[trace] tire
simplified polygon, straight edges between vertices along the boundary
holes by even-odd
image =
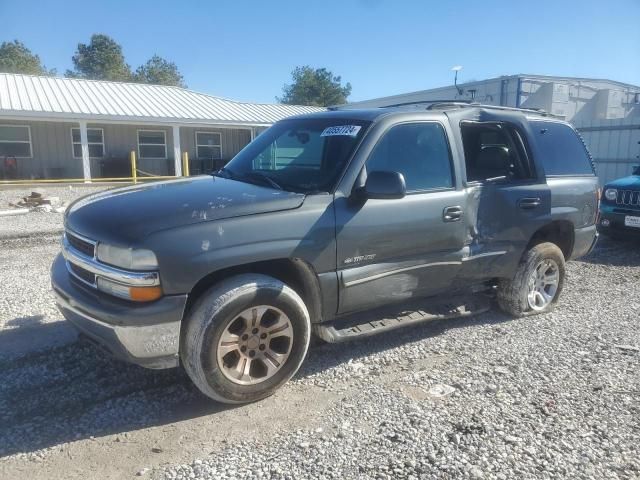
[[[277,279],[265,275],[245,274],[230,278],[211,288],[198,299],[185,320],[181,339],[180,356],[187,374],[199,390],[210,398],[223,403],[236,404],[256,401],[271,395],[298,371],[307,353],[311,332],[310,317],[304,302],[295,291]]]
[[[564,255],[556,244],[545,242],[536,245],[529,250],[525,252],[512,279],[505,279],[499,282],[497,297],[498,304],[501,310],[516,317],[549,312],[555,307],[562,290],[566,271]],[[544,281],[537,277],[532,281],[535,275],[548,266],[552,267],[544,272],[552,272],[554,265],[557,272],[555,288],[550,288],[552,284],[545,285],[546,279],[550,282],[551,275],[546,276]],[[533,293],[534,288],[539,293]]]

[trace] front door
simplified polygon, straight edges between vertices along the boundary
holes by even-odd
[[[404,174],[408,194],[402,199],[377,200],[371,199],[355,201],[351,198],[339,198],[335,201],[337,229],[337,260],[340,289],[339,313],[353,312],[374,306],[434,294],[450,287],[461,265],[465,235],[463,216],[465,193],[456,189],[449,144],[443,126],[437,122],[414,122],[394,125],[385,132],[366,161],[363,174],[374,171],[395,171]]]

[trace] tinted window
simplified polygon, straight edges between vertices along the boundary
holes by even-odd
[[[484,122],[478,123],[468,122],[461,125],[461,129],[463,140],[467,178],[468,182],[479,181],[508,181],[529,179],[533,177],[533,173],[527,160],[528,158],[519,135],[513,126],[497,122]]]
[[[450,155],[445,133],[441,125],[436,123],[399,124],[388,131],[374,149],[366,164],[367,172],[376,171],[394,171],[403,173],[408,191],[424,190],[440,188],[451,188],[453,184]]]
[[[540,150],[541,162],[544,167],[546,175],[593,175],[594,173],[587,151],[582,141],[578,136],[575,131],[565,124],[553,122],[536,121],[531,123]]]
[[[349,161],[352,154],[365,133],[369,123],[360,120],[340,118],[305,118],[280,121],[258,136],[249,144],[218,174],[242,181],[257,182],[256,178],[268,179],[272,180],[286,190],[301,192],[331,191]]]

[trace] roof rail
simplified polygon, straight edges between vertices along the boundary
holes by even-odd
[[[428,110],[433,110],[435,109],[452,107],[457,108],[465,108],[475,106],[479,106],[480,104],[476,102],[472,102],[462,101],[457,100],[455,101],[441,101],[432,103],[425,108]]]
[[[498,110],[536,113],[542,116],[555,116],[542,109],[517,107],[511,107],[498,105],[484,104],[475,101],[467,100],[456,99],[452,100],[434,100],[410,102],[385,106],[379,108],[391,108],[403,106],[420,105],[427,104],[426,110],[431,110],[449,108],[480,108]]]
[[[477,103],[472,105],[475,107],[489,109],[510,111],[535,113],[544,116],[557,116],[548,112],[543,109],[535,108],[511,107],[506,106],[481,104]]]
[[[473,102],[469,100],[459,99],[439,99],[437,100],[428,100],[409,102],[405,102],[396,104],[386,105],[378,108],[392,108],[396,107],[416,105],[429,104],[429,105],[436,104],[459,104],[468,105]],[[431,107],[426,107],[429,109]]]

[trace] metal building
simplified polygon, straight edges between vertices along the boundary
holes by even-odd
[[[73,179],[122,178],[131,176],[130,152],[135,152],[140,175],[169,176],[182,176],[182,152],[189,153],[191,174],[215,169],[228,161],[261,130],[284,117],[325,109],[314,107],[237,102],[176,87],[0,73],[0,180],[41,179]]]
[[[610,80],[532,75],[520,74],[507,76],[380,98],[347,104],[340,108],[359,108],[380,107],[408,103],[458,99],[505,106],[541,109],[571,122],[581,133],[594,158],[601,181],[605,182],[631,173],[632,166],[640,163],[640,87]]]

